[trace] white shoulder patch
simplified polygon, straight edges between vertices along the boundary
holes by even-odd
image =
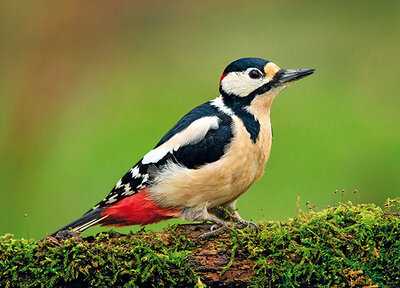
[[[149,152],[143,157],[142,162],[143,164],[156,163],[162,159],[169,151],[168,149],[160,149],[161,146],[154,149]]]
[[[156,163],[164,157],[168,153],[173,151],[177,151],[182,146],[191,144],[195,144],[201,141],[205,136],[210,129],[218,129],[220,120],[217,116],[207,116],[194,121],[185,129],[176,134],[172,137],[166,142],[160,146],[152,150],[145,155],[142,160],[142,164]]]

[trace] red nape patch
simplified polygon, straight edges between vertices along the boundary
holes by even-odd
[[[227,76],[227,73],[223,74],[222,73],[222,77],[221,75],[219,86],[221,86],[221,83],[223,79]]]
[[[118,202],[114,205],[105,209],[101,214],[103,216],[109,216],[101,221],[101,225],[113,226],[144,225],[156,223],[162,220],[179,217],[182,213],[179,209],[165,208],[161,208],[154,202],[147,197],[149,192],[145,190],[139,190],[139,192],[131,196],[125,198]]]

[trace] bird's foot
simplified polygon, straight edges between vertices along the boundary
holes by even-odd
[[[218,224],[214,224],[210,227],[210,231],[213,231],[218,229],[222,226]]]
[[[237,222],[237,224],[233,227],[239,229],[243,229],[250,226],[253,227],[256,232],[259,232],[259,228],[258,227],[254,222],[248,221],[242,219]]]
[[[208,239],[222,234],[228,229],[230,225],[226,222],[217,218],[213,217],[207,220],[211,221],[215,223],[210,227],[210,231],[203,234],[197,237],[196,240],[197,241]],[[250,226],[257,232],[259,232],[259,229],[257,225],[253,222],[241,219],[234,222],[237,222],[234,227],[234,228],[239,229],[243,229]]]
[[[208,239],[213,237],[218,236],[224,233],[228,228],[228,226],[226,225],[215,230],[208,232],[205,233],[197,237],[196,240],[197,241]]]
[[[228,228],[228,224],[225,222],[217,218],[215,218],[213,217],[207,220],[214,222],[216,224],[214,224],[210,227],[210,231],[205,233],[201,235],[196,238],[196,241],[204,240],[213,237],[218,236],[224,233]]]

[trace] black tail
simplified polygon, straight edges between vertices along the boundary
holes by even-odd
[[[58,232],[66,230],[72,230],[76,232],[82,232],[88,228],[94,225],[99,224],[99,222],[106,218],[108,216],[102,216],[101,213],[104,209],[99,208],[101,209],[96,209],[89,212],[85,214],[81,217],[74,221],[61,228],[50,235],[51,236],[56,236]]]

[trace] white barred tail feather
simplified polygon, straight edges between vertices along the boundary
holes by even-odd
[[[50,235],[54,237],[55,236],[56,236],[58,232],[68,230],[66,231],[71,230],[77,232],[82,232],[88,228],[94,225],[98,224],[108,216],[102,216],[101,214],[104,210],[103,208],[99,208],[91,211],[85,214],[76,220],[70,223],[59,229]]]

